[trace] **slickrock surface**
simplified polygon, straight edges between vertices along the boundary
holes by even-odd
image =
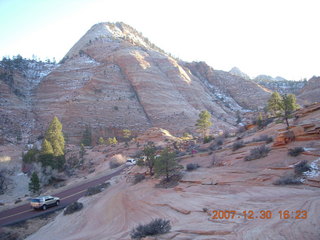
[[[178,186],[166,189],[154,188],[158,180],[150,177],[135,185],[131,184],[133,174],[147,170],[136,166],[117,178],[108,190],[94,197],[81,199],[85,206],[82,211],[68,216],[60,215],[52,222],[27,239],[35,240],[45,235],[48,239],[85,240],[130,239],[130,231],[139,224],[145,224],[156,218],[163,218],[171,221],[172,227],[170,233],[146,239],[172,239],[176,240],[189,239],[224,239],[228,240],[241,239],[277,239],[284,240],[307,239],[314,240],[319,239],[320,233],[319,227],[320,201],[319,195],[320,187],[320,146],[319,141],[310,138],[302,140],[289,142],[285,145],[272,147],[273,143],[266,144],[272,149],[266,157],[250,161],[244,161],[245,156],[250,155],[250,150],[266,143],[255,141],[261,136],[267,134],[275,138],[279,130],[284,129],[285,125],[272,123],[265,129],[255,132],[246,132],[242,138],[246,146],[232,152],[232,145],[236,141],[236,137],[225,139],[224,144],[221,149],[214,152],[201,152],[183,157],[180,163],[185,166],[189,163],[198,163],[201,167],[191,172],[186,171]],[[313,169],[301,176],[302,185],[272,185],[281,177],[293,173],[294,165],[305,159]],[[316,125],[319,119],[311,117],[319,114],[319,110],[310,111],[302,116],[296,121],[295,127],[312,122]],[[212,210],[236,210],[235,218],[212,219]],[[288,156],[288,150],[295,147],[305,147],[305,152],[296,157]],[[270,219],[260,219],[260,211],[270,211],[272,215]],[[285,219],[281,219],[279,211],[289,210],[292,217]],[[307,219],[295,219],[299,211],[307,211]],[[254,219],[246,219],[244,211],[254,211]],[[149,132],[159,132],[154,129]]]

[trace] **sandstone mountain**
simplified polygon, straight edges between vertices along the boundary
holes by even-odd
[[[246,73],[242,72],[239,68],[235,67],[233,67],[229,72],[230,74],[241,77],[245,79],[250,80],[250,78]]]
[[[93,26],[72,48],[58,66],[53,69],[37,86],[33,100],[32,110],[36,116],[30,118],[36,124],[33,128],[33,136],[40,136],[54,115],[60,118],[64,126],[64,130],[70,141],[78,141],[87,125],[95,135],[106,136],[114,135],[122,129],[127,128],[137,132],[141,132],[153,126],[165,128],[175,133],[190,132],[194,131],[194,124],[200,111],[206,109],[213,114],[214,129],[229,128],[235,123],[235,110],[244,111],[261,107],[270,94],[255,83],[222,71],[216,71],[204,63],[187,63],[174,59],[157,47],[128,25],[121,23],[101,23]],[[248,94],[252,100],[248,102]],[[25,118],[18,117],[19,121]]]
[[[170,130],[173,134],[180,134],[184,132],[194,132],[194,125],[200,111],[205,109],[211,112],[214,124],[212,130],[229,129],[236,125],[236,112],[245,112],[253,110],[262,109],[270,95],[271,91],[250,80],[222,71],[215,70],[203,62],[196,62],[188,63],[174,58],[153,44],[133,28],[123,23],[100,23],[95,25],[74,45],[59,64],[37,64],[31,61],[20,69],[9,70],[14,84],[10,84],[7,78],[7,71],[3,63],[0,64],[0,75],[1,110],[1,130],[2,142],[14,142],[20,140],[24,143],[29,141],[33,142],[42,135],[50,120],[57,115],[63,124],[65,133],[71,143],[78,143],[86,127],[91,127],[94,138],[120,136],[122,129],[129,129],[136,133],[140,133],[151,127],[159,127]]]

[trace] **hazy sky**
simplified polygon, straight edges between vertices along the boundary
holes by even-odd
[[[121,21],[131,25],[159,47],[185,61],[204,61],[216,69],[229,71],[233,66],[237,66],[244,72],[253,77],[259,74],[267,74],[273,76],[280,76],[290,79],[298,80],[302,78],[309,78],[315,75],[320,76],[320,19],[319,14],[320,0],[196,0],[192,1],[184,0],[111,0],[0,0],[0,56],[11,56],[20,54],[24,57],[32,58],[32,53],[43,59],[47,58],[60,60],[67,52],[93,24],[100,22],[112,22]]]

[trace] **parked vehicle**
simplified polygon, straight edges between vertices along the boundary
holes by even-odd
[[[136,164],[136,160],[134,159],[127,159],[126,164],[127,165],[135,165]]]
[[[53,206],[58,206],[60,203],[60,198],[51,196],[39,196],[39,197],[31,199],[30,205],[35,209],[41,209],[46,210],[48,207]]]

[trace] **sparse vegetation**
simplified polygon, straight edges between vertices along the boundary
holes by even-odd
[[[288,155],[295,157],[299,155],[303,152],[305,151],[303,147],[296,147],[292,149],[289,149],[288,151]]]
[[[155,235],[168,233],[171,229],[171,225],[169,220],[161,219],[155,219],[150,222],[150,223],[143,225],[140,224],[139,226],[133,229],[130,236],[131,236],[131,239],[141,239],[148,236],[152,236]]]
[[[271,149],[267,147],[264,145],[257,147],[253,149],[250,151],[250,155],[249,155],[245,157],[245,161],[249,161],[259,159],[267,156],[269,152]]]
[[[244,142],[242,141],[244,140],[239,140],[241,141],[236,141],[232,146],[232,151],[235,151],[245,146]]]
[[[63,214],[66,215],[68,215],[81,210],[83,208],[83,204],[79,202],[76,202],[72,203],[65,209]]]
[[[281,177],[272,184],[276,185],[295,185],[302,184],[301,180],[295,175],[293,174],[289,174],[291,175],[286,175]]]
[[[133,183],[136,184],[144,180],[145,179],[145,175],[143,174],[137,173],[139,174],[135,174],[134,176],[134,180]]]
[[[301,175],[305,172],[310,171],[312,170],[311,166],[308,163],[308,161],[304,160],[300,162],[294,166],[294,171],[296,175]]]
[[[187,171],[191,171],[195,170],[200,167],[198,164],[194,163],[190,163],[186,165],[186,169]]]

